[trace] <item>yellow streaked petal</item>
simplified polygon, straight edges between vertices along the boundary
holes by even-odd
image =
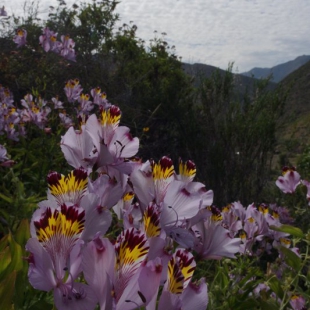
[[[179,174],[184,177],[190,180],[193,180],[196,174],[196,166],[193,162],[189,160],[184,163],[183,162],[181,159],[179,162]]]
[[[154,163],[153,163],[152,167],[153,179],[156,180],[167,179],[171,177],[174,173],[174,167],[171,159],[165,156],[163,157],[162,157],[158,164]]]
[[[158,211],[156,209],[155,205],[149,205],[145,211],[143,216],[143,220],[144,228],[146,234],[148,238],[155,237],[156,237],[160,235],[161,229],[159,219],[160,215]]]
[[[68,237],[73,239],[77,236],[80,235],[84,228],[85,216],[85,211],[78,210],[78,209],[72,206],[68,207],[66,205],[62,205],[61,210],[52,210],[48,207],[39,221],[35,221],[34,224],[36,231],[37,237],[39,242],[46,243],[50,240],[55,236],[61,237],[62,236]]]
[[[87,174],[86,169],[80,168],[72,171],[66,176],[60,174],[56,172],[50,172],[47,178],[48,182],[48,186],[51,194],[54,196],[58,203],[60,205],[66,202],[70,202],[74,204],[77,204],[85,193],[87,188],[88,182]]]

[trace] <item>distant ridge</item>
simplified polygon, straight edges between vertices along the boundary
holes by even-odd
[[[206,78],[210,78],[214,72],[218,71],[222,76],[225,75],[226,71],[216,67],[209,65],[199,63],[191,64],[186,63],[182,63],[183,71],[193,78],[193,85],[197,87],[199,86],[202,80]],[[234,85],[236,90],[242,94],[252,89],[255,84],[256,79],[251,76],[247,76],[240,74],[233,74],[234,78]],[[268,85],[268,90],[275,89],[277,85],[271,80]]]
[[[271,81],[277,83],[284,79],[285,77],[305,64],[310,61],[310,55],[302,55],[291,61],[285,62],[287,63],[280,64],[271,68],[254,68],[247,72],[241,73],[242,75],[259,79],[262,78],[266,78],[270,76],[272,73],[272,76]]]

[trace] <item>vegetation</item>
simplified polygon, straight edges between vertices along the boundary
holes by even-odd
[[[78,158],[77,152],[84,152],[81,162],[89,162],[103,150],[96,147],[109,148],[103,137],[87,154],[87,143],[94,138],[90,135],[75,149],[71,144],[70,152],[65,153],[63,146],[73,125],[77,135],[87,131],[93,133],[90,127],[91,112],[100,115],[104,110],[111,114],[111,103],[118,106],[122,112],[121,124],[130,128],[130,132],[114,142],[118,160],[116,165],[102,164],[111,154],[93,165],[83,166],[93,184],[103,176],[108,174],[111,188],[121,183],[123,192],[118,200],[125,201],[127,187],[138,191],[132,206],[144,203],[141,192],[149,196],[149,187],[139,191],[140,184],[134,175],[127,184],[114,170],[118,163],[135,165],[140,162],[126,149],[126,143],[132,143],[131,149],[137,148],[135,137],[140,139],[139,157],[141,162],[153,159],[150,169],[157,167],[171,168],[170,162],[178,163],[179,157],[190,167],[188,174],[183,166],[174,175],[194,176],[197,168],[197,179],[215,192],[212,200],[196,182],[184,186],[181,193],[201,197],[201,204],[211,201],[212,206],[203,204],[204,220],[210,221],[209,231],[218,229],[214,222],[219,221],[229,234],[229,238],[240,243],[240,249],[232,253],[213,255],[200,252],[190,241],[195,236],[197,243],[201,242],[201,236],[196,236],[194,216],[180,219],[174,205],[167,206],[176,216],[175,224],[165,230],[165,234],[171,238],[171,257],[177,252],[176,244],[193,251],[197,266],[194,279],[206,278],[209,288],[209,309],[298,309],[295,303],[310,299],[308,211],[305,207],[307,203],[307,186],[291,168],[283,177],[294,189],[281,189],[282,193],[275,187],[274,158],[287,92],[280,87],[272,91],[268,86],[268,80],[257,81],[252,88],[239,90],[230,66],[224,74],[217,70],[208,78],[197,76],[195,81],[186,74],[174,48],[169,46],[163,34],[145,42],[136,36],[137,26],[132,23],[115,30],[119,17],[115,12],[116,0],[75,5],[70,9],[61,0],[58,8],[44,21],[37,20],[35,8],[26,19],[1,17],[2,28],[0,42],[0,146],[4,146],[9,155],[0,152],[0,263],[0,309],[55,309],[51,294],[35,290],[28,282],[27,270],[33,259],[24,248],[38,222],[30,221],[34,212],[43,209],[47,186],[49,190],[48,202],[54,185],[45,181],[51,170],[65,175],[80,168],[71,164]],[[113,207],[113,225],[103,233],[115,242],[122,227],[136,220],[134,211],[126,218],[122,218]],[[309,179],[308,148],[298,162],[302,176]],[[253,237],[247,227],[254,220],[256,227]],[[74,282],[90,282],[85,273]],[[231,222],[234,217],[238,223],[236,231]],[[146,297],[139,291],[140,298],[145,304]],[[112,206],[102,205],[103,213]],[[294,150],[294,140],[287,147]],[[31,112],[41,117],[32,119]],[[131,154],[123,159],[122,152]],[[66,281],[73,276],[68,272]]]

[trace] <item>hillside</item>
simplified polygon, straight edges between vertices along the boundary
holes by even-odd
[[[284,114],[281,120],[280,129],[278,134],[280,142],[278,150],[287,161],[295,165],[296,165],[298,157],[303,151],[306,145],[310,145],[310,128],[309,124],[310,120],[310,61],[286,77],[279,85],[283,90],[288,91],[288,95]]]
[[[254,77],[259,79],[262,78],[266,78],[272,75],[271,81],[278,83],[291,73],[293,72],[302,66],[309,61],[310,61],[310,55],[302,55],[291,61],[269,68],[254,68],[247,72],[241,73],[242,75],[250,77]]]
[[[203,78],[209,78],[217,69],[221,73],[219,74],[224,75],[226,71],[213,66],[199,63],[191,64],[183,63],[183,70],[189,75],[193,78],[193,84],[197,87]],[[252,77],[245,76],[241,74],[234,74],[234,78],[235,86],[238,92],[243,93],[247,90],[250,91],[254,85],[256,79]],[[269,89],[275,89],[278,84],[271,82],[269,84]]]

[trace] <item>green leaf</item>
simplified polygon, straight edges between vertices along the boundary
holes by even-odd
[[[0,194],[0,198],[1,198],[7,202],[11,204],[13,201],[13,199],[1,193]]]
[[[10,242],[10,247],[12,256],[12,260],[11,265],[12,271],[18,271],[22,269],[23,267],[23,255],[21,246],[10,236],[9,240]]]
[[[0,241],[0,252],[4,250],[8,244],[8,240],[9,236],[8,234],[4,236]]]
[[[7,246],[0,254],[0,278],[1,280],[1,276],[6,269],[9,265],[11,262],[11,252],[9,247]]]
[[[24,264],[22,257],[23,257],[22,250],[21,246],[17,243],[13,239],[11,234],[9,234],[7,240],[8,246],[7,248],[10,252],[11,259],[9,264],[3,272],[3,276],[7,276],[14,271],[18,271],[22,269]]]
[[[298,271],[300,270],[301,264],[301,260],[299,256],[290,249],[282,246],[280,247],[280,251],[284,254],[285,260],[286,263],[295,270]]]
[[[29,308],[27,309],[32,310],[43,310],[41,309],[51,310],[53,309],[53,305],[50,304],[43,300],[41,300],[39,301],[34,304]]]
[[[269,300],[271,301],[261,301],[260,304],[260,309],[263,310],[278,310],[279,308],[279,304],[275,302],[277,301]]]
[[[277,296],[281,299],[283,298],[284,294],[283,289],[282,289],[280,281],[275,277],[273,277],[268,280],[268,285],[272,291],[276,293]]]
[[[231,309],[237,310],[250,309],[257,309],[258,303],[254,298],[248,297],[250,298],[248,298],[240,303],[239,302],[229,306],[231,306],[230,310]]]
[[[30,231],[29,222],[27,219],[23,219],[20,223],[15,234],[15,239],[18,244],[22,246],[24,246],[30,237]]]
[[[22,309],[24,304],[24,301],[26,294],[27,285],[29,285],[28,278],[26,273],[18,272],[15,284],[15,290],[14,301],[15,309]]]
[[[4,309],[6,310],[13,309],[12,304],[12,298],[14,293],[14,289],[16,276],[16,272],[11,272],[0,284],[0,309]]]
[[[282,225],[279,227],[272,225],[271,224],[270,229],[281,232],[287,233],[293,236],[300,238],[304,238],[304,235],[301,229],[298,228],[290,225]]]

